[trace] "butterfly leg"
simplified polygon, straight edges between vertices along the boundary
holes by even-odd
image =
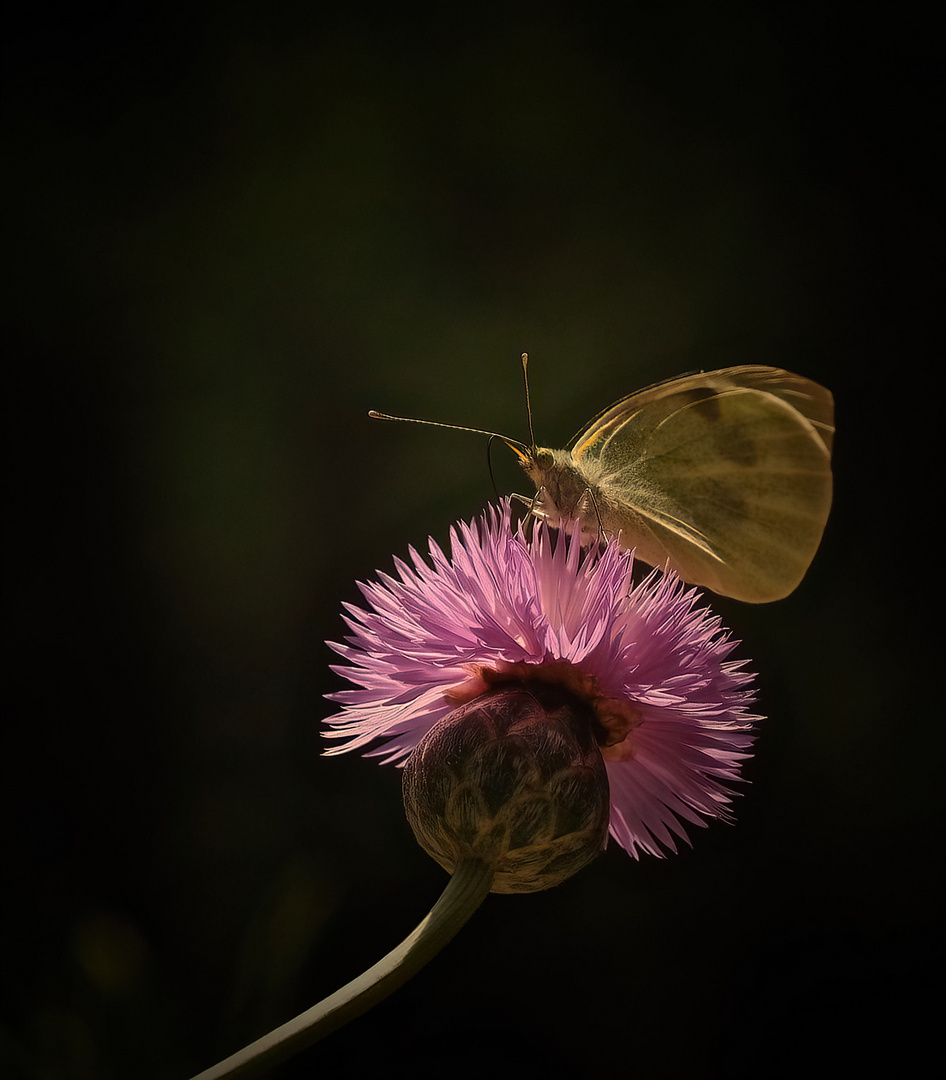
[[[532,498],[516,495],[512,496],[529,505],[529,516],[545,521],[550,527],[558,527],[561,523],[561,516],[558,508],[545,486],[540,486]]]
[[[582,521],[582,529],[584,533],[585,525],[593,516],[597,523],[595,540],[606,544],[609,538],[602,522],[593,490],[589,487],[585,489],[576,507],[576,516]]]

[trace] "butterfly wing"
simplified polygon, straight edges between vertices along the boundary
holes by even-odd
[[[636,546],[643,560],[656,565],[670,564],[686,580],[742,600],[759,603],[784,597],[797,586],[814,557],[828,516],[832,494],[830,455],[833,437],[833,403],[830,391],[800,376],[770,367],[744,366],[670,380],[625,398],[596,418],[571,451],[578,467],[597,476],[606,524],[623,528],[627,546]]]

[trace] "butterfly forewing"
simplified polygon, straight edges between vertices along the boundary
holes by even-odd
[[[834,433],[833,398],[827,389],[805,378],[780,369],[758,365],[744,365],[707,373],[696,373],[663,381],[628,396],[601,412],[573,442],[572,451],[576,457],[586,452],[595,453],[592,447],[628,419],[646,410],[653,411],[653,425],[695,398],[704,398],[733,389],[753,389],[772,394],[780,398],[813,424],[830,453]]]

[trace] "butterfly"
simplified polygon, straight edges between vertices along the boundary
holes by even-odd
[[[798,586],[818,550],[832,502],[831,454],[834,430],[833,397],[827,389],[801,376],[774,367],[740,366],[670,379],[630,395],[599,414],[566,450],[552,450],[498,435],[513,450],[538,490],[529,503],[533,515],[556,527],[579,518],[585,543],[612,535],[650,566],[673,569],[684,581],[754,604],[784,598]],[[377,419],[405,419],[372,412]]]
[[[741,366],[669,379],[626,397],[598,415],[565,451],[508,443],[537,487],[531,512],[554,526],[579,517],[586,535],[612,534],[651,566],[670,567],[686,581],[746,602],[768,602],[787,596],[801,581],[819,546],[832,502],[833,397],[827,389],[797,374],[767,366]]]

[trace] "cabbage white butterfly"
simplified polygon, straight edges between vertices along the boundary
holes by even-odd
[[[601,413],[563,451],[542,448],[502,436],[538,488],[531,512],[554,526],[578,517],[590,541],[601,533],[620,536],[621,543],[649,565],[673,568],[685,581],[746,602],[767,602],[787,596],[798,585],[816,553],[832,501],[833,397],[827,389],[798,375],[772,367],[740,366],[666,380],[626,397]],[[400,419],[372,412],[377,418]]]

